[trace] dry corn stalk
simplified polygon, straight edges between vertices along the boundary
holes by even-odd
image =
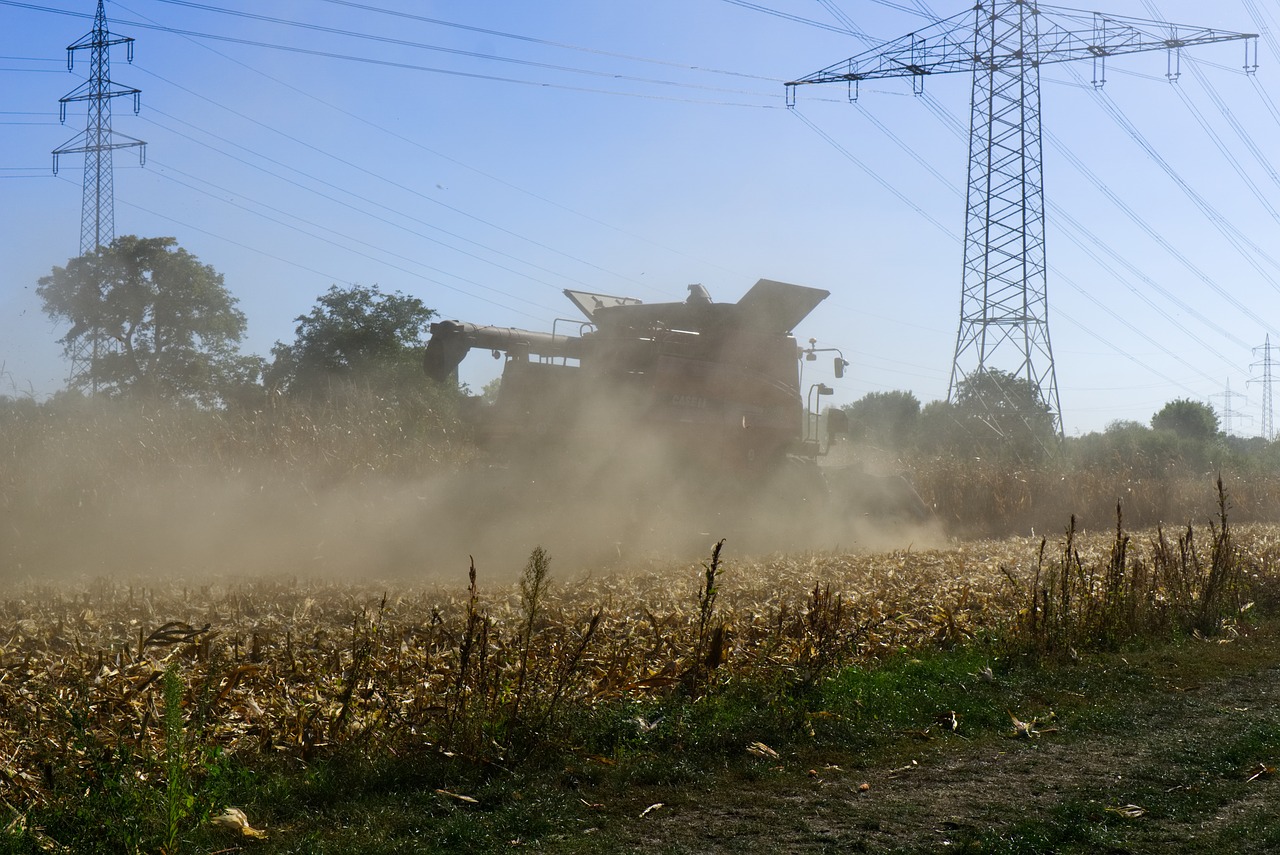
[[[532,633],[524,634],[517,586],[404,587],[382,599],[387,586],[273,579],[189,586],[101,580],[78,586],[30,583],[11,588],[0,608],[0,757],[0,796],[21,811],[52,796],[44,768],[64,769],[69,777],[91,772],[85,742],[111,746],[122,740],[139,759],[163,753],[163,736],[156,717],[159,676],[168,666],[177,668],[190,698],[189,721],[202,721],[201,744],[245,757],[266,753],[311,757],[353,740],[415,740],[438,751],[489,750],[481,741],[459,747],[447,738],[484,733],[455,720],[482,721],[508,702],[528,637],[524,707],[532,710],[666,694],[681,689],[681,676],[698,662],[700,629],[703,669],[717,627],[732,628],[732,650],[716,668],[729,680],[772,679],[816,660],[813,645],[827,636],[839,642],[842,662],[872,663],[881,655],[938,643],[939,615],[946,615],[947,639],[1010,627],[1025,602],[1010,581],[1031,582],[1039,541],[1016,539],[967,543],[944,551],[784,556],[757,563],[724,558],[714,581],[714,615],[706,619],[687,583],[692,565],[658,566],[558,583],[543,594]],[[1258,574],[1275,572],[1280,529],[1272,525],[1232,528],[1233,545],[1242,554],[1255,555]],[[1113,550],[1112,537],[1077,535],[1073,548],[1086,565],[1105,566]],[[813,628],[813,618],[845,619],[830,637]],[[1127,558],[1135,562],[1153,542],[1134,536]],[[69,707],[87,711],[80,732],[64,713]],[[1044,733],[1044,720],[1033,720],[1020,734]],[[587,617],[596,622],[590,646],[583,645]],[[987,667],[974,680],[996,680]]]

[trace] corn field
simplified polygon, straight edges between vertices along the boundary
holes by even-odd
[[[94,580],[79,585],[26,583],[4,597],[0,611],[0,806],[15,818],[74,782],[117,773],[143,789],[200,766],[211,751],[251,763],[258,757],[290,757],[303,764],[335,751],[426,751],[502,764],[518,764],[555,736],[561,719],[613,703],[708,693],[730,681],[813,683],[841,668],[903,650],[984,642],[1038,655],[1108,644],[1149,631],[1219,632],[1276,602],[1280,527],[1227,528],[1225,517],[1205,531],[1081,534],[1068,529],[1057,540],[1022,538],[975,542],[936,551],[782,556],[759,562],[735,562],[730,545],[716,544],[707,562],[558,580],[549,555],[535,548],[517,584],[486,585],[484,568],[460,568],[457,586],[390,589],[295,579],[224,581],[193,584]]]

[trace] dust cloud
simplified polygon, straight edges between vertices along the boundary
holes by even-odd
[[[101,577],[179,580],[284,576],[367,583],[383,579],[429,583],[464,581],[471,558],[488,578],[504,581],[517,577],[534,545],[547,549],[560,573],[615,572],[655,560],[700,561],[722,537],[728,554],[740,557],[795,550],[873,550],[942,544],[939,525],[924,515],[905,480],[864,474],[856,467],[816,467],[810,460],[757,470],[726,468],[716,444],[654,437],[613,404],[578,413],[577,424],[469,461],[442,464],[428,474],[369,469],[353,458],[337,475],[322,450],[285,461],[231,458],[208,442],[157,440],[155,426],[128,421],[79,431],[65,426],[30,440],[8,457],[1,486],[0,579],[50,581]],[[168,426],[166,436],[189,428]]]

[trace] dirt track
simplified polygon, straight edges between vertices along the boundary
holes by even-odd
[[[1280,777],[1263,769],[1278,762],[1276,733],[1280,733],[1280,672],[1276,640],[1268,637],[1213,651],[1211,642],[1196,642],[1207,659],[1191,663],[1160,659],[1137,666],[1150,671],[1146,690],[1093,702],[1083,697],[1033,738],[1017,738],[1013,732],[966,737],[963,730],[903,745],[882,761],[867,763],[850,756],[782,757],[774,777],[674,790],[666,788],[637,793],[635,817],[647,801],[664,807],[606,831],[616,835],[616,851],[672,853],[913,852],[1273,852],[1278,840],[1273,808]],[[1233,661],[1228,650],[1240,649],[1241,658]]]

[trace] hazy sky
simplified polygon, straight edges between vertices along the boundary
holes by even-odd
[[[762,276],[827,289],[833,293],[795,332],[842,351],[851,364],[833,402],[847,404],[872,391],[911,389],[922,402],[945,398],[958,325],[970,79],[963,73],[931,77],[919,98],[905,79],[869,83],[853,105],[840,85],[803,87],[795,111],[786,109],[783,83],[863,51],[869,44],[845,29],[849,22],[875,40],[891,40],[968,7],[958,0],[644,0],[467,0],[272,0],[113,0],[105,5],[112,33],[136,38],[133,64],[119,47],[110,55],[113,81],[142,90],[139,115],[126,97],[112,102],[114,130],[147,141],[145,168],[131,149],[115,152],[115,233],[170,237],[220,272],[250,321],[244,351],[267,355],[331,284],[357,283],[415,295],[449,319],[542,329],[576,313],[560,291],[575,288],[660,300],[683,299],[688,283],[702,283],[717,301],[733,302]],[[1232,412],[1232,432],[1251,436],[1261,430],[1265,337],[1280,360],[1280,177],[1277,0],[1105,0],[1104,12],[1262,34],[1257,75],[1245,75],[1242,41],[1184,50],[1176,84],[1163,51],[1112,58],[1100,91],[1090,62],[1047,66],[1042,76],[1051,335],[1066,433],[1098,431],[1115,418],[1146,421],[1169,399],[1191,397]],[[44,316],[34,290],[38,278],[79,253],[83,159],[65,155],[54,177],[50,153],[85,128],[84,104],[74,104],[60,126],[57,103],[89,73],[87,50],[68,73],[65,48],[92,29],[93,0],[0,0],[0,222],[4,249],[0,296],[0,393],[46,395],[62,386],[68,369],[56,340],[65,332]],[[462,373],[475,389],[497,373],[499,363],[473,353]],[[804,382],[834,379],[809,367]]]

